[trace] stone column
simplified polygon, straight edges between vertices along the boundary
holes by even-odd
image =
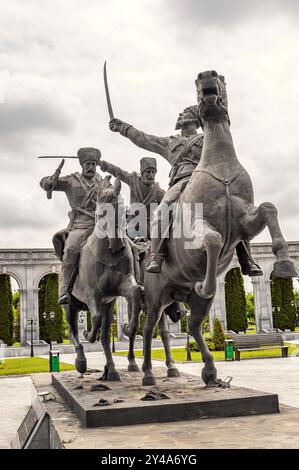
[[[181,323],[180,321],[176,323],[172,322],[170,318],[167,316],[169,331],[169,332],[174,334],[176,335],[181,333]]]
[[[127,323],[129,322],[128,317],[128,307],[127,300],[123,297],[118,297],[116,301],[117,317],[117,332],[119,340],[125,339],[122,330],[123,324]]]
[[[34,275],[32,266],[26,266],[26,300],[24,320],[25,331],[24,340],[24,344],[31,339],[31,329],[27,322],[32,318],[35,322],[35,326],[33,329],[33,339],[35,342],[39,342],[39,320],[38,297],[39,288],[33,288],[34,282]]]
[[[264,276],[262,277],[253,277],[252,279],[254,299],[256,325],[257,333],[260,333],[262,329],[266,329],[270,330],[273,328],[272,311],[271,293],[270,288],[271,280],[265,280]]]
[[[78,332],[79,340],[82,342],[86,342],[86,340],[84,336],[83,335],[84,331],[87,331],[87,312],[85,311],[80,311],[78,314]]]
[[[226,312],[225,295],[225,277],[221,276],[221,277],[217,279],[217,283],[216,292],[212,306],[210,310],[209,316],[210,322],[210,328],[211,334],[213,331],[213,327],[215,319],[218,318],[221,322],[224,330],[228,329],[227,328]]]

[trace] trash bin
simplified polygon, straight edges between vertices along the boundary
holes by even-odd
[[[59,352],[60,351],[54,351],[50,350],[49,354],[50,372],[58,372],[60,371]]]
[[[225,360],[234,360],[234,350],[233,339],[226,339],[225,342]]]

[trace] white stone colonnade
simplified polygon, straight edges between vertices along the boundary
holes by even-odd
[[[61,264],[55,255],[53,249],[0,249],[0,274],[9,274],[16,280],[19,286],[20,294],[21,344],[25,344],[30,338],[30,329],[27,325],[27,320],[32,319],[36,321],[36,326],[34,330],[34,340],[39,341],[38,297],[39,281],[46,275],[52,273],[59,273]],[[252,256],[262,269],[265,274],[261,277],[252,278],[255,306],[257,330],[273,328],[270,283],[270,278],[275,258],[272,252],[270,243],[252,243]],[[225,293],[225,275],[231,269],[239,266],[235,256],[229,267],[217,280],[217,290],[214,302],[210,312],[210,322],[212,327],[215,317],[219,318],[226,330]],[[126,304],[123,298],[118,303],[118,322],[119,334],[120,338],[122,323],[127,322]],[[288,242],[290,254],[299,272],[299,242]],[[179,332],[179,328],[171,323],[173,332]]]

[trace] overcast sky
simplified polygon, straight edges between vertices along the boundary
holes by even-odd
[[[214,69],[226,77],[232,133],[238,157],[252,177],[256,202],[271,201],[278,207],[281,226],[286,239],[299,241],[299,175],[298,166],[299,144],[299,1],[185,0],[87,0],[83,2],[78,0],[0,0],[1,11],[0,44],[1,57],[0,88],[0,142],[1,152],[0,217],[0,247],[50,247],[53,232],[67,225],[68,206],[64,194],[56,193],[50,201],[38,185],[41,177],[52,173],[60,160],[38,161],[37,155],[75,154],[82,145],[99,147],[104,158],[130,171],[139,169],[139,159],[147,154],[119,135],[110,132],[102,76],[103,62],[107,60],[111,98],[116,116],[147,132],[162,136],[172,134],[178,113],[188,105],[196,104],[195,79],[199,72]],[[158,156],[158,179],[162,187],[167,188],[169,165]],[[63,175],[78,170],[78,164],[69,160],[63,169]],[[266,229],[255,241],[269,241]]]

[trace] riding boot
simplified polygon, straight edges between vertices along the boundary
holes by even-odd
[[[69,302],[69,297],[68,295],[70,291],[70,284],[74,277],[74,271],[77,270],[77,266],[66,264],[68,265],[62,265],[60,277],[60,281],[59,294],[58,304],[68,304]]]
[[[247,241],[240,241],[236,247],[236,251],[239,263],[241,267],[241,271],[243,275],[247,275],[251,277],[256,276],[262,276],[263,274],[262,270],[261,269],[254,261],[251,255],[250,248],[250,243]]]
[[[162,264],[166,256],[165,247],[165,235],[160,233],[163,231],[161,230],[162,222],[162,210],[158,210],[158,214],[156,215],[156,219],[154,219],[153,224],[153,230],[154,235],[151,239],[151,254],[147,266],[146,271],[152,273],[160,273],[162,268]],[[158,229],[156,234],[154,231],[156,229]],[[157,235],[160,234],[160,237]]]
[[[166,256],[166,251],[165,253],[164,248],[165,240],[157,238],[151,240],[151,245],[152,253],[149,258],[149,261],[147,265],[146,271],[152,273],[160,273],[162,268],[162,264]]]

